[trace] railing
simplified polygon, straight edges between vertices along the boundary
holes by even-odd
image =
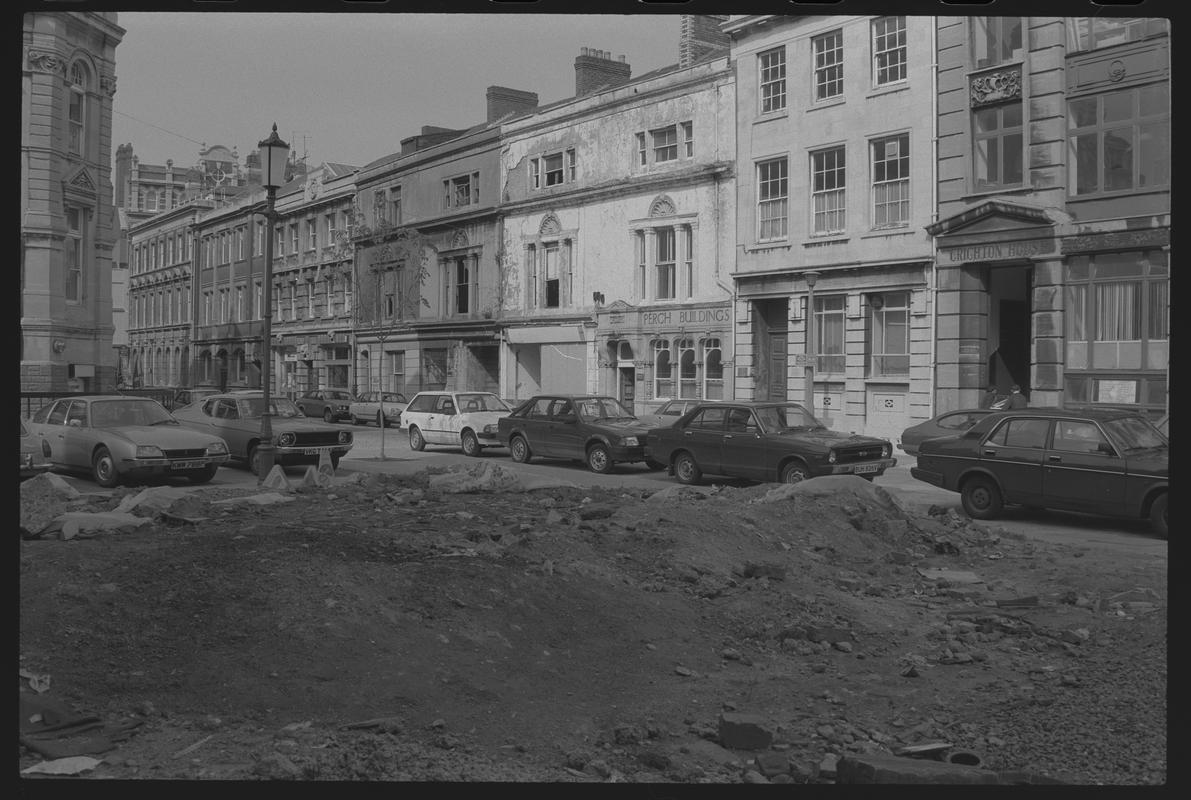
[[[77,397],[93,395],[97,392],[51,392],[32,392],[22,391],[20,395],[20,415],[29,418],[40,408],[58,399],[66,397]],[[148,397],[158,401],[166,408],[172,410],[177,389],[173,387],[156,387],[154,388],[144,388],[113,390],[102,393],[109,394],[122,394],[132,396]]]

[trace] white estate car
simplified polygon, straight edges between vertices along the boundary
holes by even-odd
[[[400,427],[408,431],[410,447],[414,450],[423,450],[427,444],[458,446],[469,456],[479,456],[483,447],[500,446],[497,436],[497,420],[512,411],[496,394],[486,392],[437,390],[418,392],[401,414]]]
[[[359,425],[374,421],[380,426],[382,419],[382,402],[383,404],[383,422],[386,427],[399,426],[401,414],[407,405],[407,400],[403,394],[392,392],[368,391],[359,394],[356,399],[349,404],[349,416],[352,424]]]

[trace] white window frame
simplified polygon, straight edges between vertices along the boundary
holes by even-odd
[[[87,137],[86,133],[87,117],[86,109],[87,99],[88,69],[80,62],[76,61],[71,65],[69,75],[69,85],[70,95],[68,103],[69,138],[69,152],[73,155],[84,155]]]
[[[66,302],[73,304],[83,303],[85,297],[84,277],[85,273],[86,209],[79,206],[66,206],[67,228],[65,243],[66,266],[64,278],[64,287]]]
[[[871,176],[872,226],[874,230],[909,226],[911,210],[909,132],[904,132],[870,139],[869,148]],[[889,144],[896,145],[897,155],[890,156]],[[878,148],[883,148],[882,154],[878,156]],[[892,209],[898,209],[893,213],[889,213]]]
[[[677,254],[678,238],[676,229],[672,227],[659,227],[654,229],[654,299],[661,300],[672,300],[677,298]],[[666,253],[667,242],[669,246]]]
[[[720,338],[711,337],[701,340],[702,357],[701,361],[703,368],[701,381],[702,399],[715,400],[723,399],[724,383],[723,351]],[[715,361],[719,369],[714,371],[708,367],[712,361],[711,354],[716,353]]]
[[[678,140],[678,132],[676,124],[650,130],[650,150],[652,154],[652,160],[654,164],[667,163],[678,160],[679,155]]]
[[[758,241],[774,241],[787,239],[789,234],[789,159],[786,155],[777,158],[767,159],[756,164],[757,196],[757,226],[756,233]],[[778,175],[767,175],[768,170],[780,167]],[[766,217],[766,212],[771,206],[774,212],[771,216]],[[767,224],[772,228],[767,236],[766,228]],[[776,224],[779,219],[781,224]]]
[[[757,57],[759,114],[767,114],[785,111],[787,102],[786,71],[786,51],[784,45],[759,53]]]
[[[871,24],[872,62],[872,77],[874,87],[882,87],[906,82],[908,77],[908,63],[906,17],[901,15],[877,17]]]
[[[674,361],[670,340],[665,338],[657,338],[652,341],[650,345],[653,357],[653,399],[670,399],[674,397]],[[665,378],[662,374],[663,364],[665,368]]]
[[[827,102],[843,96],[844,90],[844,67],[843,34],[842,29],[836,29],[812,38],[812,73],[813,79],[812,96],[814,102]]]
[[[869,358],[867,374],[871,377],[907,377],[910,372],[910,291],[906,290],[886,291],[869,295],[869,323],[867,330]],[[899,342],[889,342],[889,331],[890,319],[900,315],[905,334]],[[904,368],[888,369],[886,359],[895,359],[904,360]],[[876,308],[872,301],[874,294],[880,294],[882,299],[881,309]],[[890,305],[890,299],[900,300],[902,305]]]
[[[845,232],[847,225],[846,148],[842,145],[832,146],[810,152],[811,165],[811,201],[810,208],[812,216],[811,236],[833,235]],[[828,163],[830,156],[832,163]]]

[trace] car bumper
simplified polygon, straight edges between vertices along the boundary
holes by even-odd
[[[504,446],[504,445],[497,433],[476,432],[476,436],[481,445],[488,446]]]
[[[636,462],[645,461],[647,457],[647,448],[642,445],[637,446],[611,446],[608,450],[613,461],[620,462]]]
[[[911,467],[911,476],[916,479],[945,489],[943,474],[916,467]]]
[[[125,474],[148,475],[159,475],[178,474],[193,470],[205,469],[211,466],[220,466],[230,460],[227,454],[219,456],[208,456],[186,459],[124,459],[121,463],[120,473]]]
[[[22,480],[33,477],[40,474],[50,472],[52,465],[48,462],[28,464],[22,462],[20,465],[20,479]]]
[[[886,469],[890,469],[896,466],[897,461],[894,457],[877,461],[862,462],[832,465],[829,472],[823,473],[835,475],[845,474],[874,475],[882,475]]]
[[[308,447],[292,447],[274,446],[274,463],[281,464],[317,462],[324,451],[335,457],[341,457],[347,454],[351,449],[353,445],[338,445],[334,446]]]
[[[899,442],[896,447],[908,455],[917,455],[918,449],[916,445],[910,444],[909,445]]]

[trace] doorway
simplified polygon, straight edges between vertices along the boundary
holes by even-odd
[[[788,299],[782,298],[755,302],[753,330],[757,353],[755,363],[755,399],[783,401],[787,399],[788,381]]]
[[[989,300],[987,381],[997,386],[999,393],[1008,394],[1012,385],[1017,383],[1028,396],[1030,385],[1032,322],[1032,294],[1033,266],[988,267],[986,284]]]
[[[617,399],[627,407],[632,410],[635,397],[635,368],[631,367],[618,367],[618,388]]]

